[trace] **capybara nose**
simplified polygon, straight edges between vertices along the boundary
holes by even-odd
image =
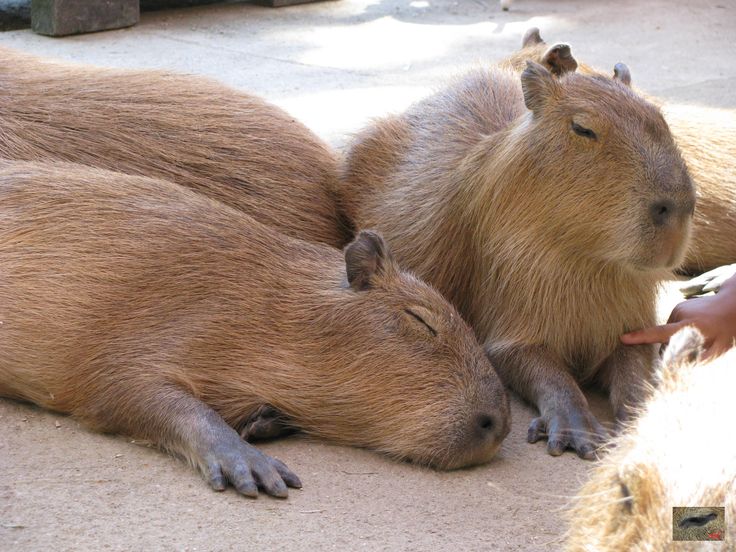
[[[653,223],[657,226],[662,226],[668,224],[674,215],[675,209],[674,203],[670,200],[660,200],[651,204],[650,209],[650,213]]]
[[[499,416],[487,413],[481,413],[475,416],[475,420],[476,430],[481,438],[486,439],[503,439],[508,432],[507,422],[499,417]]]

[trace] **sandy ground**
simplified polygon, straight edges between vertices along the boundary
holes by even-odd
[[[513,400],[513,428],[498,457],[486,466],[450,473],[438,473],[390,461],[370,452],[330,446],[296,437],[263,446],[264,450],[283,459],[301,476],[305,486],[284,502],[266,497],[250,501],[231,492],[215,493],[182,462],[126,439],[89,433],[70,419],[0,399],[0,550],[558,550],[564,528],[562,513],[568,498],[578,489],[591,465],[568,453],[556,459],[546,455],[543,443],[525,444],[525,433],[534,411]],[[619,2],[557,1],[517,1],[507,14],[491,0],[388,0],[369,2],[342,0],[275,10],[237,3],[143,14],[140,25],[131,29],[63,39],[49,39],[24,31],[0,33],[0,44],[40,54],[112,66],[169,68],[213,77],[271,99],[301,119],[337,147],[372,117],[399,110],[433,89],[464,66],[495,61],[517,47],[526,28],[538,25],[547,41],[568,41],[577,57],[602,68],[626,61],[637,86],[668,101],[736,109],[735,3],[731,0]],[[610,421],[604,399],[592,396],[594,412]]]

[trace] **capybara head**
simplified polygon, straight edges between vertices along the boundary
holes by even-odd
[[[535,197],[546,197],[546,220],[553,221],[559,242],[581,246],[604,262],[622,263],[636,269],[672,268],[680,263],[686,248],[695,201],[694,188],[678,149],[659,109],[635,93],[622,79],[568,72],[557,78],[536,62],[527,61],[527,66],[521,75],[524,102],[530,113],[515,130],[523,135],[522,143],[516,144],[530,166],[524,167],[529,185],[535,186]],[[629,74],[621,65],[618,74]]]
[[[372,447],[393,456],[443,469],[449,469],[488,461],[496,452],[510,428],[510,416],[507,398],[502,384],[471,330],[458,313],[435,289],[398,267],[382,238],[374,232],[364,230],[345,248],[346,280],[351,296],[345,303],[346,325],[350,324],[353,354],[344,359],[345,344],[333,351],[344,356],[335,359],[335,365],[343,364],[350,380],[335,396],[355,396],[359,410],[349,416],[353,431],[375,436]],[[376,400],[365,400],[373,394]],[[354,316],[359,312],[367,316]]]
[[[574,551],[666,550],[673,539],[673,508],[698,508],[685,518],[675,515],[675,525],[684,529],[714,523],[725,507],[726,528],[723,537],[733,545],[736,533],[736,442],[729,433],[734,390],[736,386],[736,349],[732,349],[723,356],[706,363],[698,360],[703,337],[693,328],[685,328],[673,336],[658,374],[658,385],[639,418],[617,441],[615,447],[593,471],[592,477],[582,488],[568,517],[570,526],[568,549]],[[701,550],[702,542],[682,543],[677,550]]]

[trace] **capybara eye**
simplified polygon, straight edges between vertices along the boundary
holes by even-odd
[[[404,312],[411,317],[420,323],[424,325],[432,336],[435,337],[438,335],[438,332],[418,314],[409,309],[405,309]]]
[[[621,492],[623,498],[622,503],[627,512],[631,513],[633,505],[633,498],[630,493],[629,489],[625,483],[619,483]]]
[[[581,126],[574,122],[572,122],[571,127],[574,132],[580,136],[595,140],[597,136],[594,131]]]

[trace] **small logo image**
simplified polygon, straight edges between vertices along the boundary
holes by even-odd
[[[673,541],[722,541],[725,537],[726,530],[725,507],[673,507]]]

